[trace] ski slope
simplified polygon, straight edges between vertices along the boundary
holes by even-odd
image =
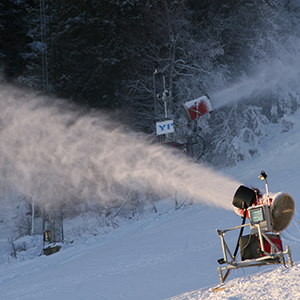
[[[15,299],[114,300],[136,300],[231,299],[300,299],[300,287],[298,283],[300,274],[300,221],[298,211],[299,200],[300,164],[299,148],[300,140],[300,111],[288,118],[294,128],[288,132],[281,132],[279,126],[273,130],[273,134],[261,141],[259,154],[255,155],[251,160],[242,162],[236,167],[222,170],[222,172],[244,184],[258,187],[264,193],[264,182],[257,179],[262,169],[268,174],[269,192],[285,191],[292,195],[296,203],[296,213],[290,226],[282,234],[283,244],[290,246],[295,264],[293,268],[278,266],[231,271],[227,285],[232,287],[216,293],[211,289],[219,283],[217,259],[222,257],[221,242],[216,232],[216,228],[223,229],[240,225],[241,219],[232,211],[204,204],[185,205],[179,210],[174,210],[174,199],[165,199],[157,204],[158,213],[147,212],[137,220],[123,221],[118,228],[101,232],[96,235],[86,233],[79,237],[72,243],[66,243],[59,252],[50,256],[39,256],[43,246],[40,240],[25,239],[23,243],[31,243],[35,245],[32,250],[24,251],[16,260],[9,256],[10,246],[7,242],[7,233],[8,223],[0,223],[1,237],[0,264],[0,290],[1,300]],[[232,249],[236,243],[238,232],[226,233],[226,240]],[[72,222],[80,222],[80,217],[65,223],[66,236]],[[9,206],[4,204],[3,212]]]

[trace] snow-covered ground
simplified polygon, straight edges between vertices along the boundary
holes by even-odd
[[[287,268],[280,266],[241,269],[230,273],[227,285],[231,287],[215,294],[211,288],[219,284],[217,259],[222,257],[221,242],[216,232],[216,228],[223,229],[239,225],[242,219],[231,211],[204,204],[185,205],[179,210],[174,210],[174,199],[166,199],[157,204],[158,213],[148,212],[138,219],[120,223],[118,228],[94,235],[85,233],[75,239],[74,243],[66,243],[59,252],[49,256],[39,256],[42,249],[42,240],[24,240],[23,243],[35,243],[36,247],[31,252],[25,251],[15,259],[8,254],[12,249],[8,242],[7,229],[13,226],[13,221],[0,223],[1,237],[0,264],[0,295],[2,300],[15,299],[66,299],[112,300],[121,299],[125,300],[202,299],[300,299],[300,221],[298,211],[299,199],[298,195],[300,178],[300,111],[286,119],[294,126],[289,132],[280,132],[280,127],[273,129],[273,134],[261,141],[259,153],[250,160],[242,162],[236,167],[222,170],[222,172],[244,184],[257,187],[264,192],[264,182],[257,179],[262,169],[268,174],[269,191],[273,193],[283,191],[290,193],[296,202],[296,213],[290,226],[282,234],[283,244],[290,246],[295,264],[293,268]],[[226,233],[226,240],[231,248],[235,246],[238,232]],[[4,200],[2,212],[8,215],[9,205]],[[67,235],[71,220],[64,224]]]

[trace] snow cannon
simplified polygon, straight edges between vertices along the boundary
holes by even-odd
[[[257,189],[251,188],[241,185],[234,194],[232,203],[235,213],[243,218],[242,225],[223,230],[216,229],[221,241],[224,258],[217,260],[220,265],[226,264],[226,266],[218,268],[221,286],[223,285],[231,269],[277,264],[289,264],[292,268],[293,264],[290,249],[287,245],[284,251],[280,233],[290,225],[295,211],[295,202],[291,195],[285,192],[280,192],[271,197],[269,196],[266,173],[263,170],[258,178],[265,181],[266,187],[266,194],[264,195]],[[225,241],[225,233],[236,229],[240,230],[237,243],[233,254]],[[243,236],[243,231],[248,225],[250,229],[250,233]],[[236,260],[239,254],[240,261]],[[246,219],[250,220],[246,225]],[[223,271],[227,272],[223,276]]]
[[[271,231],[279,233],[286,229],[290,224],[294,215],[295,209],[295,204],[294,200],[291,195],[285,192],[280,192],[276,194],[271,198],[267,196],[263,196],[258,189],[252,189],[244,186],[240,186],[236,192],[234,196],[233,201],[234,211],[237,215],[244,216],[245,212],[247,218],[253,221],[255,213],[259,214],[262,210],[261,206],[262,207],[269,207],[263,209],[267,209],[271,212],[269,214],[265,213],[266,218],[270,215],[270,224],[272,227]]]
[[[212,107],[209,96],[208,95],[204,95],[199,98],[189,101],[183,104],[182,103],[181,109],[182,107],[182,112],[184,116],[188,122],[191,122],[198,119],[201,116],[211,111],[212,111]]]

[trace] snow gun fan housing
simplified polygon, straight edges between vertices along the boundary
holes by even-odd
[[[206,95],[202,96],[202,97],[189,101],[181,105],[182,112],[184,116],[188,122],[191,122],[198,119],[201,116],[211,111],[212,111],[212,106],[210,100],[210,98]]]

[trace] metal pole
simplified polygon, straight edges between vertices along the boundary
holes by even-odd
[[[163,76],[163,85],[164,89],[162,97],[163,102],[164,100],[165,114],[165,118],[166,120],[168,116],[167,112],[167,108],[166,95],[165,80],[165,76]]]
[[[35,208],[34,201],[34,197],[32,197],[32,223],[31,234],[33,237],[34,233],[34,222]]]
[[[265,185],[267,196],[268,205],[270,205],[269,193],[267,180],[265,177]]]
[[[155,111],[155,122],[157,119],[157,99],[156,90],[155,79],[155,75],[157,72],[157,70],[155,70],[153,74],[153,92]]]

